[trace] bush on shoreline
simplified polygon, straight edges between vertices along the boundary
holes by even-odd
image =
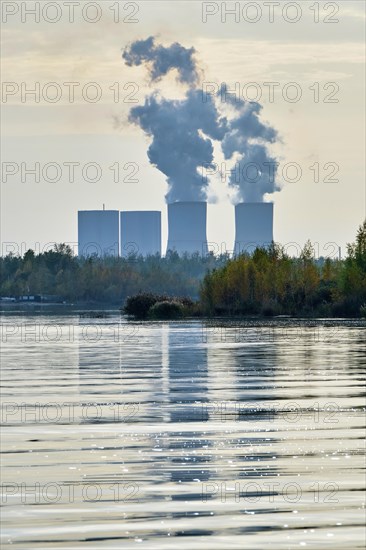
[[[128,297],[121,311],[126,314],[134,317],[138,319],[145,319],[149,318],[154,319],[176,319],[188,316],[194,314],[195,304],[190,298],[161,295],[150,293],[138,293],[140,294]]]
[[[183,318],[185,315],[185,311],[184,306],[180,303],[176,301],[170,301],[167,300],[155,303],[150,309],[148,315],[149,319],[160,320],[167,320]]]

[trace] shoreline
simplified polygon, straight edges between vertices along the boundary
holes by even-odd
[[[366,326],[366,318],[362,317],[335,317],[297,316],[284,315],[272,316],[250,315],[214,316],[201,316],[203,317],[192,316],[176,319],[140,319],[121,313],[120,306],[109,304],[100,305],[92,304],[34,304],[20,304],[12,303],[2,307],[5,304],[0,304],[0,315],[7,314],[74,314],[79,316],[96,320],[105,319],[109,317],[108,313],[112,316],[118,315],[130,323],[146,324],[167,323],[182,323],[195,321],[205,323],[213,323],[217,326],[219,324],[236,323],[240,324],[247,323],[254,325],[258,323],[268,325],[275,323],[293,324],[326,323],[332,324],[348,322],[356,322]],[[99,317],[98,313],[105,314]]]

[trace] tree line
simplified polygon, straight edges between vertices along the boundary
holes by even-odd
[[[0,296],[17,297],[27,295],[58,295],[68,302],[84,302],[119,305],[123,304],[127,297],[140,292],[175,295],[185,295],[197,300],[199,296],[200,284],[207,272],[224,265],[229,257],[224,255],[217,257],[210,255],[203,257],[198,254],[181,256],[173,252],[162,258],[158,255],[144,258],[140,256],[98,258],[98,257],[83,258],[74,256],[71,248],[64,244],[58,244],[51,250],[37,255],[30,249],[21,257],[10,254],[0,258]]]
[[[267,249],[258,248],[252,255],[244,254],[233,259],[229,259],[222,268],[214,269],[206,275],[201,286],[200,299],[202,311],[207,315],[240,315],[244,314],[326,316],[358,316],[366,314],[366,220],[358,231],[355,242],[347,246],[347,259],[341,260],[321,259],[315,262],[313,249],[309,240],[305,245],[299,258],[290,258],[280,245],[274,244]]]
[[[267,249],[257,248],[253,254],[245,254],[232,258],[225,254],[218,256],[211,254],[204,256],[197,254],[180,256],[174,252],[168,253],[166,257],[150,256],[146,258],[134,256],[126,258],[110,257],[104,258],[92,257],[83,259],[73,255],[71,248],[64,244],[55,245],[53,250],[38,254],[29,249],[22,257],[10,254],[0,258],[0,296],[17,297],[27,295],[59,295],[69,303],[93,303],[123,305],[130,296],[146,293],[169,296],[183,296],[198,301],[195,312],[204,315],[245,315],[250,314],[273,315],[356,316],[366,313],[366,220],[359,228],[355,242],[348,245],[346,260],[315,258],[311,243],[307,242],[298,258],[289,257],[281,246],[274,243]]]

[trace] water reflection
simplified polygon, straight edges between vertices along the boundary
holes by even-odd
[[[141,542],[148,548],[230,548],[297,547],[303,543],[314,547],[361,548],[363,520],[360,489],[363,481],[362,443],[364,418],[362,381],[365,364],[364,323],[340,320],[336,326],[321,322],[299,326],[291,322],[270,321],[264,325],[223,323],[206,326],[199,321],[175,323],[131,323],[114,314],[102,319],[45,317],[44,323],[66,323],[73,327],[74,340],[56,342],[9,339],[3,347],[9,361],[3,370],[5,397],[17,405],[53,402],[63,407],[62,420],[54,416],[40,422],[34,415],[25,417],[21,407],[9,409],[3,440],[4,478],[8,483],[53,484],[47,499],[43,493],[38,503],[16,492],[5,496],[3,516],[7,524],[3,541],[19,548],[129,548]]]
[[[202,406],[208,399],[207,395],[208,389],[208,366],[207,349],[201,346],[201,340],[199,332],[192,333],[195,327],[191,327],[192,337],[192,342],[188,347],[185,337],[185,329],[176,324],[172,323],[168,325],[168,338],[169,360],[168,375],[169,373],[169,401],[175,405],[171,408],[170,419],[171,422],[182,422],[207,421],[208,415]]]
[[[210,479],[210,465],[211,455],[208,451],[211,443],[200,426],[196,429],[190,427],[190,423],[200,423],[208,421],[208,372],[207,349],[202,346],[202,337],[194,324],[190,329],[192,333],[192,342],[188,347],[185,337],[185,328],[180,324],[169,323],[168,328],[168,375],[169,401],[170,405],[169,422],[175,425],[175,431],[170,433],[167,443],[168,458],[167,471],[172,482],[179,484],[196,483],[196,488],[187,495],[187,490],[182,492],[176,491],[171,495],[172,500],[195,500],[200,498],[200,489],[197,484]]]

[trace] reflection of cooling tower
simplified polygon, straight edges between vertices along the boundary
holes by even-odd
[[[79,256],[87,256],[96,255],[100,257],[107,256],[119,256],[119,215],[118,211],[112,210],[92,210],[90,211],[78,211],[78,252]]]
[[[144,256],[157,254],[161,255],[161,211],[126,211],[121,213],[120,218],[121,222],[120,226],[121,234],[121,256],[127,256],[131,254],[143,255]]]
[[[180,254],[187,252],[191,254],[197,252],[204,255],[208,253],[208,249],[206,229],[207,207],[207,202],[175,202],[168,205],[168,241],[167,250],[174,250]]]
[[[253,252],[256,247],[262,247],[269,246],[273,240],[273,203],[240,203],[235,206],[235,226],[236,228],[234,249],[236,254],[244,252]]]

